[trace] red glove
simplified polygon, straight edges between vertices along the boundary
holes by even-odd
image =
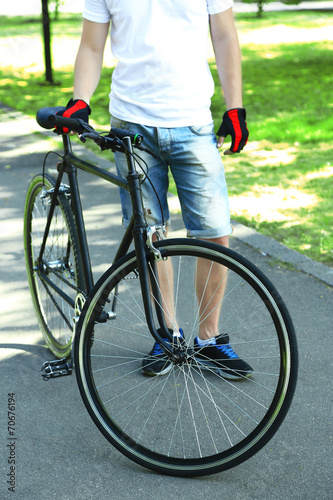
[[[57,114],[69,118],[77,118],[81,119],[88,124],[89,116],[91,113],[91,109],[89,105],[85,101],[78,99],[74,100],[70,99],[65,109],[56,113]],[[59,134],[60,133],[68,134],[71,131],[65,127],[65,128],[57,126],[56,128]]]
[[[218,137],[227,137],[230,133],[232,140],[230,151],[239,153],[243,149],[246,144],[248,140],[249,134],[247,127],[246,118],[246,110],[243,108],[234,108],[224,113],[222,123],[217,133]]]

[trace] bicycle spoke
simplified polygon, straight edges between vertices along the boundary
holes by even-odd
[[[25,253],[29,285],[37,317],[48,347],[59,358],[68,356],[71,349],[71,342],[73,331],[74,306],[76,295],[80,293],[85,296],[83,275],[78,252],[78,239],[71,209],[67,199],[64,195],[59,195],[53,214],[45,243],[45,247],[42,258],[40,258],[40,251],[48,218],[52,190],[56,182],[46,174],[34,176],[29,186],[25,205],[24,228]]]
[[[136,267],[135,258],[128,257],[128,270],[123,263],[120,270],[110,268],[87,314],[93,318],[95,309],[105,308],[107,295],[112,300],[117,287],[117,316],[103,325],[81,317],[79,328],[85,328],[78,334],[76,351],[87,363],[79,365],[78,375],[79,385],[85,402],[93,413],[94,420],[108,438],[121,449],[123,445],[132,458],[156,470],[176,471],[180,474],[197,474],[214,469],[222,470],[249,457],[259,441],[264,444],[268,431],[274,432],[282,420],[277,420],[284,402],[289,381],[290,350],[281,314],[274,312],[281,306],[272,301],[273,293],[269,293],[253,270],[246,272],[244,263],[238,267],[236,257],[229,266],[228,258],[234,259],[234,254],[226,250],[227,258],[220,258],[224,251],[206,250],[206,244],[183,240],[179,248],[166,241],[167,257],[158,266],[150,266],[151,296],[154,318],[158,329],[158,311],[162,311],[167,324],[182,330],[184,337],[176,344],[184,356],[177,362],[172,362],[165,353],[159,355],[162,376],[145,377],[142,372],[142,363],[145,358],[145,373],[157,361],[153,354],[149,354],[154,340],[151,336],[143,314],[144,308],[138,280],[126,279]],[[224,336],[236,352],[234,356],[251,364],[252,377],[244,376],[227,363],[229,354],[216,365],[202,350],[193,347],[193,340],[206,321],[218,320],[216,331]],[[197,264],[206,258],[205,274],[198,288]],[[91,407],[87,393],[94,395],[95,406]],[[126,280],[126,286],[120,286]]]

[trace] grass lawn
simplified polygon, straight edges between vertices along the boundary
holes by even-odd
[[[223,157],[228,181],[232,218],[254,228],[261,232],[314,259],[333,266],[333,149],[332,56],[333,42],[325,35],[332,26],[333,12],[296,12],[265,13],[260,21],[252,14],[236,16],[243,53],[244,104],[247,110],[250,139],[245,151],[240,155]],[[63,15],[60,22],[53,24],[54,79],[62,84],[52,86],[44,84],[40,27],[36,19],[26,24],[22,35],[22,18],[0,18],[0,50],[5,55],[6,47],[13,52],[22,44],[35,43],[40,52],[26,57],[22,54],[9,63],[0,64],[0,101],[32,116],[40,106],[65,105],[72,92],[72,69],[70,65],[75,56],[81,25],[80,16]],[[91,104],[93,110],[92,123],[102,129],[108,126],[108,93],[114,61],[108,54],[101,80]],[[217,127],[221,118],[221,100],[216,68],[213,60],[209,63],[217,86],[212,102],[212,112]],[[62,50],[67,46],[72,59]]]

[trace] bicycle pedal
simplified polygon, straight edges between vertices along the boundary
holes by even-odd
[[[51,378],[55,378],[63,376],[67,376],[72,374],[72,365],[66,361],[66,358],[64,358],[59,360],[47,361],[42,365],[41,371],[41,375],[44,380],[47,381]]]

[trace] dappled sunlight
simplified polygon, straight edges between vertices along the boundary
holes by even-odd
[[[0,216],[1,251],[0,256],[0,271],[1,273],[9,271],[11,265],[12,267],[13,273],[18,271],[25,270],[23,251],[23,218],[13,218],[13,213],[12,209],[0,209]]]
[[[252,29],[248,31],[244,30],[239,30],[239,37],[241,45],[247,45],[251,44],[258,45],[262,45],[288,43],[296,43],[319,42],[326,40],[333,41],[333,31],[331,25],[313,28],[293,27],[280,24],[275,26],[271,26],[266,28]]]
[[[41,35],[33,35],[27,36],[24,35],[20,36],[13,36],[5,38],[0,38],[1,67],[24,68],[27,73],[32,72],[44,72],[44,56],[43,41]],[[52,36],[52,65],[55,70],[59,69],[63,70],[67,67],[70,72],[73,69],[76,55],[80,41],[80,37],[62,35],[62,36]],[[104,59],[104,66],[112,68],[116,65],[116,61],[111,52],[110,42],[106,44]]]
[[[23,281],[15,280],[15,284],[12,282],[4,283],[6,282],[0,282],[0,299],[1,305],[0,326],[0,330],[12,329],[13,327],[18,328],[36,327],[37,323],[34,312],[32,307],[32,303],[28,286],[27,281]]]
[[[238,27],[238,34],[240,45],[248,48],[252,45],[257,46],[267,46],[266,48],[262,47],[261,57],[265,59],[273,59],[278,57],[283,54],[283,50],[279,51],[275,46],[273,53],[268,47],[272,45],[277,46],[281,44],[306,43],[328,41],[333,41],[333,32],[331,24],[313,28],[308,28],[292,26],[287,26],[283,24],[262,28],[250,29],[246,29],[243,24],[242,27]],[[211,41],[209,39],[208,50],[208,60],[214,61],[214,53]],[[243,61],[247,57],[243,54]]]
[[[222,155],[222,158],[227,174],[233,172],[237,172],[240,166],[246,164],[246,177],[254,177],[265,176],[266,172],[265,167],[269,168],[289,165],[294,164],[300,151],[298,144],[293,145],[285,143],[274,144],[266,140],[260,141],[249,141],[241,155],[236,155],[229,158]]]
[[[28,353],[32,351],[33,348],[31,346],[36,346],[40,344],[41,336],[40,332],[36,330],[35,332],[27,333],[24,334],[24,341],[16,335],[13,339],[13,334],[11,331],[6,337],[0,336],[0,362],[13,358],[19,354],[28,355]],[[6,344],[11,347],[2,347]]]
[[[304,178],[308,180],[318,179],[323,178],[333,177],[333,168],[332,166],[328,166],[317,172],[311,172],[305,175]]]
[[[11,150],[7,150],[6,153],[6,159],[7,157],[9,163],[12,158],[16,158],[21,155],[23,156],[26,155],[31,154],[31,144],[27,143],[29,144],[16,145],[14,146],[16,147]],[[41,152],[41,153],[45,152],[45,139],[42,139],[39,141],[34,142],[34,153],[36,153]]]
[[[8,201],[8,199],[9,197],[14,195],[13,191],[9,191],[8,188],[8,186],[1,186],[0,184],[0,195],[1,199],[5,201],[5,205]],[[0,221],[1,220],[5,219],[7,217],[6,208],[2,209],[0,209]],[[4,167],[6,170],[12,168],[8,165]],[[3,214],[1,211],[4,211]],[[2,230],[1,235],[3,232]]]
[[[310,257],[323,262],[332,267],[332,243],[333,206],[331,200],[333,184],[333,168],[329,160],[332,156],[332,147],[330,143],[318,143],[314,146],[303,147],[300,143],[275,145],[266,141],[250,143],[246,148],[247,155],[225,160],[230,200],[231,216],[254,227],[259,231]]]
[[[230,196],[230,205],[231,211],[234,216],[243,216],[271,222],[278,221],[286,221],[294,218],[294,214],[292,215],[287,213],[288,209],[294,211],[303,208],[310,208],[316,205],[318,199],[316,195],[308,194],[301,191],[295,188],[284,189],[279,187],[255,185],[252,191],[238,196]]]
[[[105,234],[105,236],[109,236],[111,232],[110,228],[121,224],[121,213],[119,205],[113,205],[99,205],[88,209],[84,209],[84,215],[85,227],[88,232],[96,230],[103,230],[103,234]]]
[[[31,35],[27,36],[23,35],[21,36],[13,36],[0,39],[1,67],[10,66],[13,68],[21,68],[23,67],[27,69],[30,67],[37,71],[40,66],[42,71],[44,68],[43,49],[42,38],[38,35]]]
[[[90,188],[105,188],[106,184],[107,186],[107,181],[104,180],[96,176],[96,177],[92,175],[90,176],[89,177],[89,184]],[[73,150],[75,154],[79,154],[79,151],[76,151],[74,145]],[[83,154],[81,158],[85,159]],[[89,161],[89,158],[87,158],[87,161]],[[98,205],[98,207],[101,207],[101,205]]]
[[[269,45],[274,45],[300,43],[306,43],[328,41],[333,41],[333,31],[331,25],[324,26],[313,28],[302,28],[287,26],[283,24],[278,24],[280,25],[254,29],[238,28],[238,34],[240,45],[248,48],[252,45],[258,46],[259,45],[267,46],[267,50],[263,50],[261,57],[268,59],[272,59],[280,56],[283,52],[277,50],[274,46],[274,52],[272,53],[269,49]],[[210,61],[214,61],[214,53],[211,41],[209,39],[208,50],[208,58]],[[247,59],[246,58],[243,53],[243,60]]]
[[[107,238],[100,238],[96,240],[91,242],[90,245],[91,247],[96,246],[96,247],[105,246],[109,248],[114,245],[119,245],[119,241],[116,239],[112,239],[105,237]]]
[[[249,151],[247,155],[251,158],[251,162],[254,167],[258,166],[272,165],[270,166],[279,165],[287,165],[292,163],[295,161],[298,151],[296,147],[287,147],[287,146],[283,149],[279,149],[275,148],[271,150],[261,150]],[[279,148],[284,147],[280,143]]]
[[[332,159],[330,100],[327,89],[331,88],[331,80],[329,52],[333,45],[333,33],[330,16],[317,14],[312,17],[300,14],[261,20],[238,17],[239,36],[243,50],[244,72],[244,104],[247,108],[250,140],[242,154],[223,158],[229,190],[232,216],[239,215],[242,221],[296,249],[307,250],[312,246],[320,249],[321,243],[316,239],[322,227],[323,252],[330,252],[332,247],[331,225],[332,213],[331,207],[333,168],[328,160]],[[60,85],[44,85],[44,60],[42,36],[35,28],[30,36],[18,26],[14,35],[0,38],[2,77],[0,81],[4,96],[10,95],[9,105],[28,111],[39,107],[40,103],[65,103],[72,90],[72,70],[78,46],[80,27],[73,22],[74,36],[55,23],[53,27],[52,54],[55,81]],[[102,270],[99,250],[114,245],[112,226],[121,224],[120,206],[111,202],[111,195],[100,198],[96,187],[105,183],[94,176],[89,182],[92,189],[82,200],[91,252],[97,255],[98,272]],[[1,226],[7,240],[2,243],[3,253],[0,270],[4,271],[15,262],[18,270],[24,267],[22,227],[17,225],[18,212],[7,212],[14,194],[1,192],[5,212],[1,212],[3,220],[14,218],[14,226]],[[106,71],[102,73],[101,83],[95,94],[95,110],[90,123],[99,130],[109,127],[105,88],[109,88],[111,74],[116,62],[112,55],[108,40],[104,60]],[[8,132],[12,137],[11,147],[1,155],[5,168],[15,176],[12,166],[15,155],[29,155],[24,136],[18,140],[15,115],[7,122]],[[34,152],[61,149],[61,140],[51,132],[43,133],[44,139],[34,145]],[[219,84],[212,102],[213,117],[221,116]],[[26,124],[27,134],[42,130],[32,117]],[[57,159],[52,155],[46,169],[54,175]],[[180,210],[178,197],[170,198],[171,212]],[[36,164],[21,174],[28,180],[36,170]],[[13,250],[13,243],[19,238],[19,247],[17,254]],[[213,76],[218,81],[216,65],[212,63]],[[51,143],[45,144],[46,135],[53,138]],[[209,58],[215,57],[209,43]],[[228,136],[224,150],[229,147],[230,141]],[[104,154],[103,160],[112,157]],[[96,207],[100,200],[104,205]],[[77,144],[73,141],[74,152]],[[276,228],[283,229],[277,234]],[[83,148],[79,142],[81,155]]]
[[[247,160],[250,159],[250,166],[245,168],[249,171],[245,177],[259,178],[250,189],[245,192],[232,194],[237,190],[237,178],[234,179],[234,183],[230,188],[230,208],[233,216],[243,216],[251,220],[270,222],[286,222],[285,228],[301,223],[301,216],[296,214],[302,209],[310,210],[320,202],[320,198],[317,194],[310,192],[306,189],[307,181],[315,179],[323,179],[333,176],[333,168],[329,163],[316,171],[304,173],[299,172],[298,177],[289,179],[285,170],[280,178],[280,183],[274,181],[275,185],[271,185],[270,171],[275,167],[292,165],[297,166],[299,150],[298,145],[279,144],[277,148],[272,145],[270,150],[266,141],[250,143],[247,147]],[[228,167],[226,172],[237,173],[237,166]],[[245,160],[238,157],[238,164]]]
[[[6,241],[10,236],[12,238],[19,238],[21,241],[23,237],[23,220],[22,215],[18,218],[13,218],[13,209],[9,208],[0,209],[0,229],[1,235],[6,237]],[[5,246],[5,241],[1,241],[1,248],[3,254]],[[12,195],[9,191],[6,192]]]

